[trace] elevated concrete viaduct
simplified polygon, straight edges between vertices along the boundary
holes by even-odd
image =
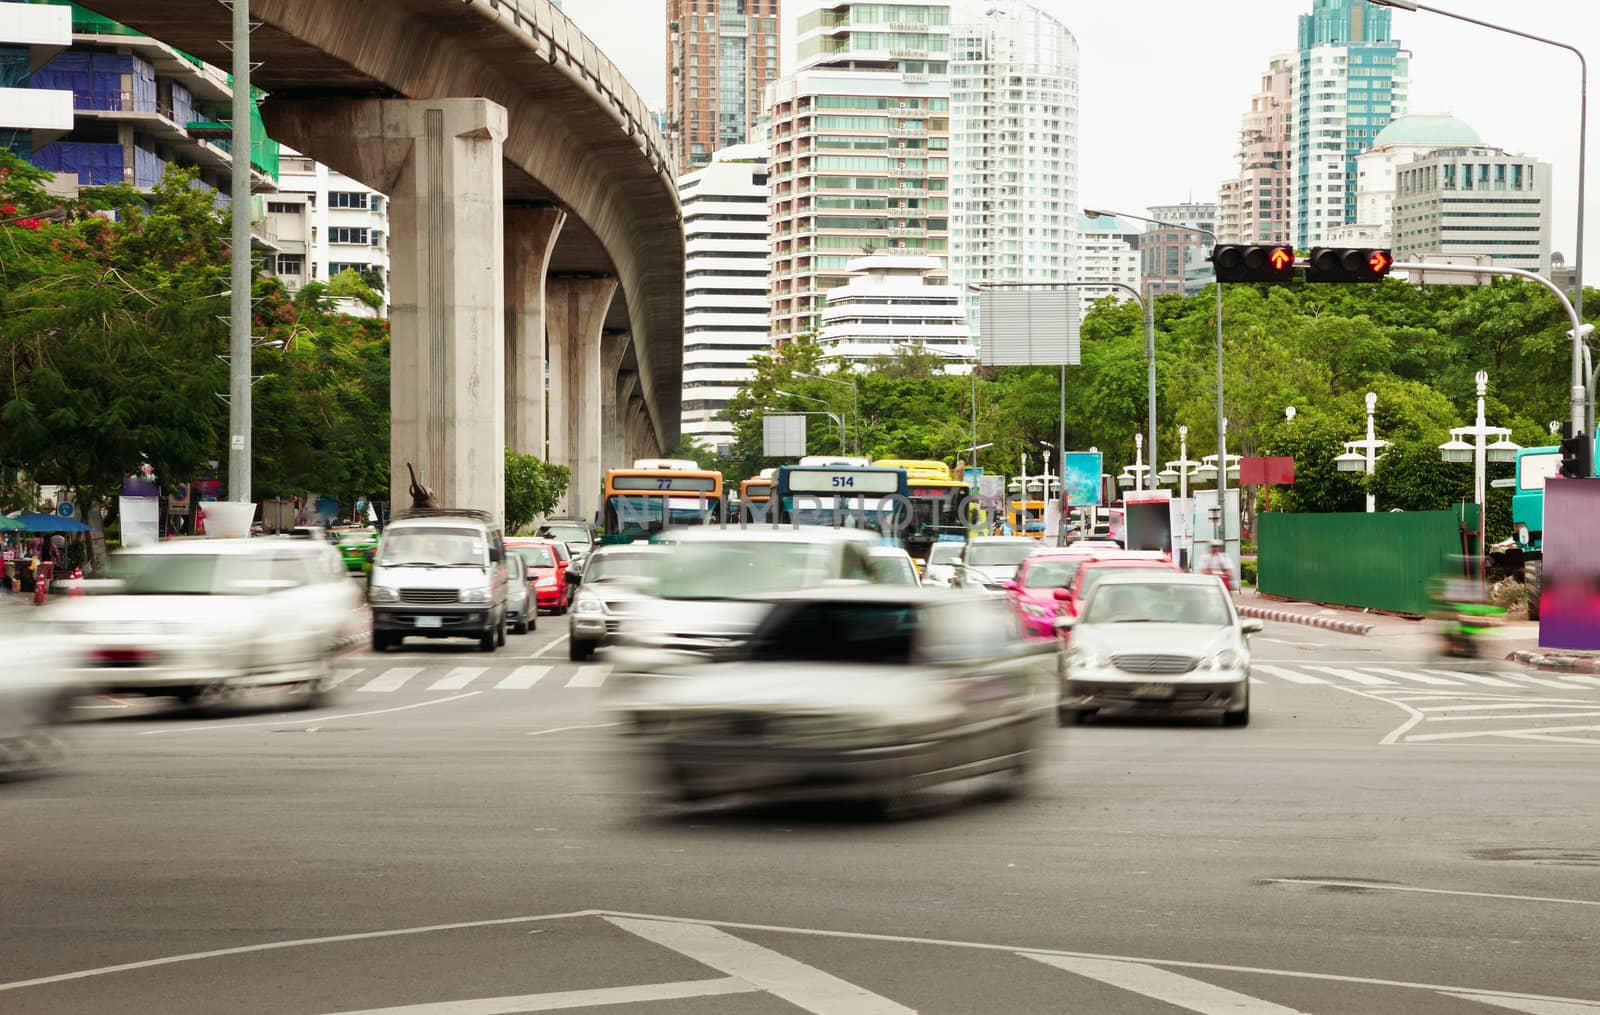
[[[566,511],[591,517],[597,508],[603,469],[670,448],[677,440],[681,386],[684,247],[675,180],[647,108],[611,62],[546,0],[248,0],[257,27],[251,38],[254,84],[270,93],[262,109],[271,136],[390,195],[393,381],[391,439],[394,504],[408,504],[404,464],[411,462],[443,503],[503,510],[502,445],[564,464],[574,473]],[[219,0],[86,0],[87,7],[221,66],[228,64],[229,11]]]

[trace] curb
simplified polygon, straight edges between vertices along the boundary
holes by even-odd
[[[1374,630],[1374,625],[1328,617],[1314,616],[1292,611],[1276,610],[1246,605],[1237,605],[1236,609],[1240,616],[1286,623],[1306,625],[1348,634],[1367,635]]]
[[[1587,674],[1600,674],[1600,658],[1557,655],[1548,655],[1535,651],[1519,650],[1506,655],[1506,661],[1514,662],[1526,667],[1545,671]]]

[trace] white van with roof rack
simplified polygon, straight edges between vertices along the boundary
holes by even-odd
[[[373,617],[373,649],[380,652],[399,646],[406,637],[477,639],[482,651],[491,652],[505,642],[508,573],[501,529],[490,514],[476,509],[413,509],[397,515],[383,531],[373,562],[368,598]]]

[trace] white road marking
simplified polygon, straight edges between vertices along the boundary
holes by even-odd
[[[561,635],[548,644],[531,654],[528,658],[541,658],[554,649],[570,639],[568,635]]]
[[[1296,1010],[1149,965],[1128,962],[1023,953],[1026,957],[1067,972],[1148,997],[1172,1006],[1207,1015],[1302,1015]]]
[[[531,995],[439,1002],[334,1013],[332,1015],[517,1015],[521,1013],[559,1010],[755,992],[760,989],[735,977],[568,991]]]
[[[521,690],[531,688],[550,671],[551,667],[547,666],[539,666],[523,665],[515,668],[510,674],[494,685],[495,690]]]
[[[421,671],[421,667],[392,667],[357,689],[361,691],[382,692],[388,692],[396,690]]]
[[[1252,661],[1251,670],[1258,670],[1291,682],[1305,684],[1325,684],[1329,682],[1322,678],[1300,673],[1297,671],[1277,666]]]
[[[611,666],[601,664],[580,666],[571,678],[566,682],[565,686],[570,688],[579,687],[598,687],[602,685],[611,671]]]
[[[1483,674],[1451,670],[1434,670],[1439,674],[1489,686],[1525,688],[1526,685],[1500,677]]]
[[[1469,711],[1496,711],[1533,709],[1553,707],[1569,707],[1575,709],[1594,708],[1593,702],[1579,701],[1562,702],[1545,699],[1536,699],[1527,701],[1513,700],[1502,700],[1487,704],[1464,704],[1429,706],[1420,709],[1427,713],[1450,711],[1458,712]]]
[[[1266,880],[1271,883],[1333,887],[1358,888],[1367,890],[1414,894],[1426,894],[1506,900],[1587,906],[1600,906],[1600,900],[1593,900],[1453,890],[1428,888],[1353,881],[1300,878],[1275,878]]]
[[[1395,677],[1399,679],[1435,686],[1459,686],[1461,681],[1438,676],[1434,676],[1423,672],[1376,667],[1369,667],[1373,672]]]
[[[1532,674],[1508,674],[1502,673],[1501,675],[1518,679],[1543,686],[1565,689],[1571,689],[1592,690],[1596,689],[1594,685],[1531,675]]]
[[[1326,643],[1303,641],[1297,641],[1260,635],[1255,635],[1252,640],[1254,641],[1305,648],[1322,648],[1327,647]]]
[[[1429,742],[1487,736],[1510,738],[1543,739],[1556,739],[1574,743],[1586,743],[1600,746],[1600,740],[1589,740],[1585,738],[1556,738],[1552,736],[1559,733],[1600,732],[1600,724],[1580,726],[1544,727],[1510,730],[1484,730],[1460,733],[1420,734],[1409,736],[1409,740],[1419,742]]]
[[[207,726],[191,726],[145,731],[139,732],[139,736],[166,735],[213,731],[223,731],[268,726],[277,727],[310,723],[321,723],[386,714],[446,703],[474,696],[483,692],[473,691],[445,698],[432,699],[403,706],[331,716],[320,716],[308,719],[279,720]]]
[[[1347,668],[1322,666],[1310,666],[1305,668],[1367,686],[1393,686],[1393,681],[1380,677],[1372,676]]]
[[[1448,721],[1481,720],[1487,718],[1513,718],[1521,720],[1550,719],[1566,719],[1600,717],[1600,711],[1589,710],[1587,711],[1572,711],[1537,713],[1532,714],[1518,713],[1514,715],[1502,716],[1465,715],[1431,716],[1429,721]]]
[[[624,725],[620,722],[572,725],[530,732],[526,735],[536,736],[562,732],[586,729],[606,728]]]
[[[735,937],[714,927],[701,924],[606,917],[607,922],[631,933],[752,984],[814,1015],[914,1015],[913,1010],[785,955]]]
[[[360,668],[336,669],[330,676],[327,685],[329,689],[339,687],[364,671]]]
[[[456,667],[443,677],[429,686],[427,690],[459,690],[464,688],[479,676],[485,672],[486,667]]]
[[[1448,996],[1523,1013],[1527,1015],[1600,1015],[1600,1005],[1577,1002],[1552,1001],[1530,998],[1523,999],[1499,997],[1472,993],[1446,992]]]

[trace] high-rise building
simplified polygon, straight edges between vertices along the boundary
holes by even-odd
[[[1499,148],[1477,146],[1437,149],[1397,169],[1394,205],[1394,253],[1398,261],[1415,260],[1426,254],[1489,256],[1495,265],[1549,274],[1551,263],[1551,166],[1528,156],[1510,154]]]
[[[987,5],[979,18],[957,23],[952,32],[951,105],[950,276],[965,293],[969,319],[976,327],[978,299],[970,285],[997,282],[1056,282],[1073,277],[1073,231],[1078,215],[1078,87],[1079,49],[1075,38],[1060,21],[1023,0],[998,0]]]
[[[65,86],[55,88],[33,87],[31,79],[35,51],[41,54],[67,49],[72,43],[71,9],[65,7],[24,3],[0,3],[0,147],[9,148],[21,158],[30,160],[36,144],[45,144],[71,131],[74,125],[74,92]]]
[[[1213,203],[1185,203],[1149,207],[1150,216],[1158,221],[1150,224],[1140,238],[1142,284],[1149,295],[1194,293],[1211,281],[1213,273],[1208,261],[1212,239],[1193,230],[1215,232],[1217,228],[1218,206]]]
[[[664,135],[681,174],[710,163],[713,151],[747,142],[759,115],[764,88],[778,78],[779,64],[778,49],[781,0],[666,0],[668,128]]]
[[[308,157],[286,150],[281,157],[280,191],[269,199],[266,210],[277,242],[276,273],[289,289],[297,289],[310,281],[327,282],[346,270],[358,273],[387,300],[390,262],[388,248],[388,202],[386,196]],[[340,309],[359,315],[382,313],[384,308],[370,308],[353,300],[344,300]]]
[[[1357,214],[1355,222],[1332,229],[1328,236],[1329,245],[1390,247],[1393,242],[1393,211],[1396,192],[1396,179],[1399,168],[1439,149],[1478,146],[1484,143],[1475,130],[1454,116],[1412,114],[1394,118],[1374,139],[1371,147],[1357,158]]]
[[[1240,173],[1234,180],[1225,181],[1219,195],[1218,241],[1224,243],[1270,244],[1289,241],[1292,180],[1290,169],[1293,62],[1288,56],[1273,57],[1242,121],[1238,156]]]
[[[962,304],[962,290],[938,277],[944,270],[940,259],[929,255],[880,250],[851,260],[844,271],[852,277],[844,284],[829,290],[817,342],[824,350],[824,359],[864,365],[906,350],[935,354],[945,361],[945,373],[968,374],[976,357]]]
[[[1144,224],[1113,216],[1080,216],[1076,227],[1075,280],[1096,284],[1079,286],[1081,312],[1085,313],[1095,303],[1108,295],[1122,302],[1133,297],[1123,285],[1139,291],[1141,268],[1139,249],[1144,233]]]
[[[678,179],[686,243],[685,310],[681,434],[711,451],[732,444],[733,424],[720,415],[730,399],[754,374],[750,358],[770,347],[768,305],[767,149],[758,145],[739,145],[714,152],[711,163]]]
[[[949,6],[909,0],[846,1],[803,15],[798,22],[799,68],[767,90],[772,150],[770,184],[772,338],[779,343],[818,329],[827,291],[846,283],[846,264],[862,253],[882,248],[908,253],[948,257],[949,89]]]
[[[1300,16],[1298,55],[1292,82],[1293,132],[1291,238],[1300,248],[1328,243],[1332,229],[1357,221],[1357,157],[1371,146],[1381,129],[1407,109],[1409,54],[1390,36],[1391,11],[1364,0],[1314,0],[1312,13]]]

